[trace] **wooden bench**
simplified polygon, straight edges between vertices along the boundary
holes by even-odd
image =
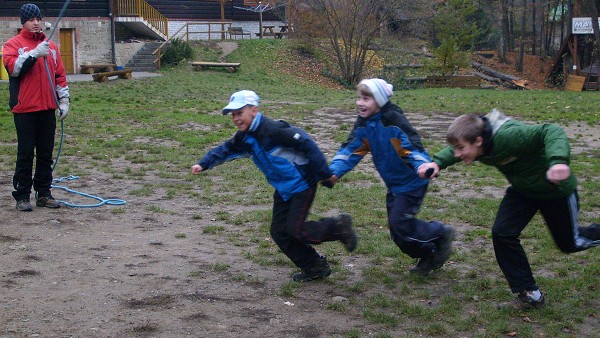
[[[80,65],[80,72],[83,74],[92,74],[102,72],[110,72],[115,70],[116,68],[116,64],[92,64],[88,65]]]
[[[232,73],[234,72],[240,67],[241,63],[231,63],[211,62],[193,62],[191,63],[195,70],[201,70],[209,68],[225,68],[228,72]]]
[[[242,27],[230,27],[228,32],[231,38],[237,39],[237,36],[242,36],[243,39],[244,37],[245,36],[249,36],[247,37],[251,38],[251,33],[249,32],[244,32]]]
[[[131,79],[132,77],[132,68],[124,68],[126,69],[107,72],[104,72],[96,73],[92,75],[94,81],[99,82],[107,82],[109,79],[109,77],[116,76],[121,79]]]
[[[287,36],[288,32],[286,31],[284,32],[279,32],[275,33],[275,37],[280,39],[284,37],[285,36]]]

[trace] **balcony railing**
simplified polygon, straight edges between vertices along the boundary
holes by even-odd
[[[114,15],[122,17],[138,17],[143,19],[165,36],[168,36],[168,19],[144,0],[113,0],[113,7]]]

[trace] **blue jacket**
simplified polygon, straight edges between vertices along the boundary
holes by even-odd
[[[284,200],[289,200],[294,194],[304,191],[321,180],[329,179],[333,175],[327,165],[326,158],[313,140],[306,132],[283,121],[276,121],[258,113],[247,132],[238,131],[233,137],[224,143],[208,152],[198,163],[204,169],[208,169],[234,159],[250,157],[265,176],[270,184],[275,188]]]
[[[388,102],[378,113],[366,119],[359,116],[347,140],[342,145],[333,159],[330,168],[339,178],[354,168],[367,153],[371,152],[375,166],[389,190],[393,193],[399,193],[411,191],[428,184],[428,180],[419,178],[417,172],[418,167],[424,163],[430,162],[430,158],[421,142],[420,137],[398,106]]]

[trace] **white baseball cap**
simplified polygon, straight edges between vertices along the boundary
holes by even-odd
[[[235,93],[231,95],[228,106],[224,107],[222,111],[223,115],[227,115],[231,111],[240,109],[247,105],[258,106],[259,104],[259,97],[254,91],[246,90],[235,92]]]

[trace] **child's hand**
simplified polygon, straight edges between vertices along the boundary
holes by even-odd
[[[420,178],[434,178],[438,176],[439,170],[440,170],[438,165],[434,162],[429,162],[431,163],[425,163],[420,166],[419,167],[417,172]]]
[[[559,185],[561,181],[563,181],[567,179],[571,174],[570,168],[568,165],[564,164],[555,164],[546,172],[546,176],[547,180],[554,184]]]
[[[194,175],[198,174],[204,170],[200,165],[196,164],[197,165],[192,166],[191,170],[193,175]]]
[[[320,181],[321,185],[328,188],[333,188],[333,187],[337,182],[338,179],[336,175],[332,175],[329,179]]]

